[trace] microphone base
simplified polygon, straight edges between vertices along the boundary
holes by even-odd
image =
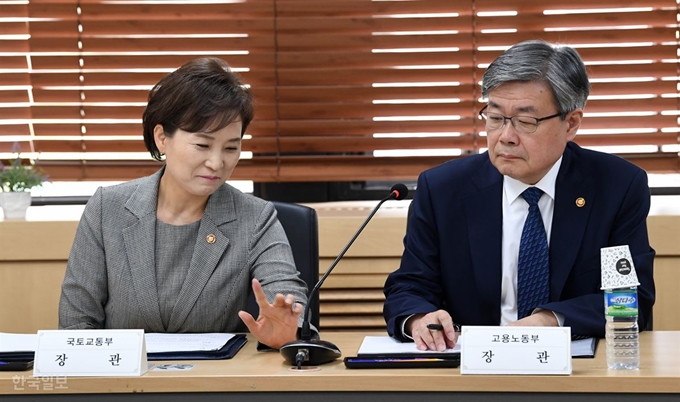
[[[315,339],[309,340],[300,340],[289,342],[283,345],[279,350],[281,354],[288,363],[294,366],[316,366],[330,362],[339,358],[342,354],[338,347],[334,344],[327,341]]]

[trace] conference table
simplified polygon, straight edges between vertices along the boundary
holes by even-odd
[[[568,376],[461,375],[459,369],[444,368],[422,369],[346,369],[341,359],[309,370],[298,371],[286,364],[277,352],[258,352],[252,338],[234,358],[229,360],[166,362],[151,362],[156,364],[171,363],[188,363],[196,365],[189,371],[149,371],[141,377],[67,377],[56,383],[51,379],[49,387],[31,376],[31,372],[0,372],[0,401],[128,401],[189,401],[193,402],[218,400],[245,401],[314,401],[318,402],[345,401],[457,401],[625,401],[680,401],[680,331],[653,331],[640,334],[641,364],[639,371],[613,371],[606,368],[604,340],[600,342],[594,358],[573,359],[573,373]],[[355,355],[364,335],[385,335],[373,332],[325,332],[322,338],[336,343],[345,356]]]

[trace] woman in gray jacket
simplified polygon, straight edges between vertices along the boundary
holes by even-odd
[[[306,302],[306,285],[299,277],[285,233],[271,203],[243,193],[225,183],[239,160],[242,138],[253,116],[252,96],[225,62],[215,57],[192,60],[163,78],[151,91],[143,119],[144,141],[152,157],[165,163],[157,173],[119,185],[98,189],[89,201],[82,216],[70,254],[59,307],[59,326],[64,329],[89,328],[143,329],[148,332],[236,332],[246,327],[262,343],[275,348],[295,339],[301,312]],[[244,311],[251,287],[260,308],[260,316],[256,319]]]

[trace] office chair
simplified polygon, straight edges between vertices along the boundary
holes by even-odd
[[[315,286],[319,278],[318,221],[316,211],[311,208],[297,204],[273,201],[278,219],[284,229],[289,241],[297,270],[300,272],[300,276],[306,283],[309,291]],[[318,294],[311,300],[307,301],[310,303],[311,324],[319,329],[319,299]],[[259,310],[253,294],[250,292],[247,311],[257,319]]]

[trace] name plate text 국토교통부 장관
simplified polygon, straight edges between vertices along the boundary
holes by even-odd
[[[33,377],[58,376],[87,376],[91,377],[126,376],[140,376],[148,371],[147,358],[143,330],[40,330],[37,335],[38,339],[33,373]]]

